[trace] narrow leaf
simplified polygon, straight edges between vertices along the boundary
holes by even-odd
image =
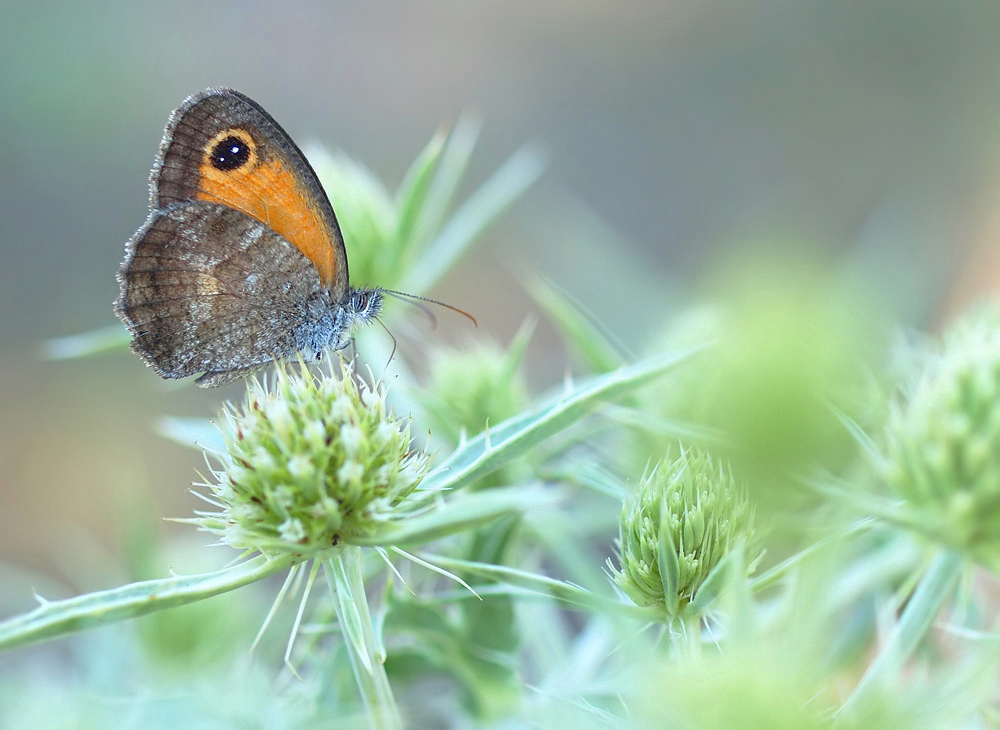
[[[926,635],[957,583],[963,567],[962,555],[947,549],[936,556],[906,605],[898,622],[881,651],[871,664],[852,694],[839,711],[849,717],[851,713],[875,698],[879,690],[898,677],[903,665]]]
[[[0,650],[12,648],[55,638],[85,629],[112,623],[193,602],[229,591],[260,580],[289,567],[295,562],[295,558],[288,556],[274,557],[259,556],[245,562],[217,571],[197,575],[139,582],[113,589],[91,593],[64,600],[48,602],[28,613],[0,622]]]
[[[456,262],[487,227],[508,208],[537,180],[544,168],[544,156],[534,147],[524,147],[513,155],[474,193],[462,204],[430,246],[406,279],[406,290],[419,293],[430,289]]]
[[[393,545],[401,546],[425,543],[449,535],[463,532],[508,514],[518,514],[529,509],[540,509],[552,505],[554,497],[536,488],[509,487],[461,494],[439,502],[423,512],[386,524],[373,535],[345,539],[350,545],[370,546]]]
[[[865,452],[873,465],[883,463],[884,458],[875,442],[870,437],[859,424],[842,410],[830,404],[829,406],[838,419]]]
[[[624,613],[648,620],[657,615],[649,610],[603,596],[576,585],[546,576],[496,564],[470,561],[439,555],[431,555],[423,554],[423,558],[439,567],[470,575],[476,575],[487,580],[530,591],[539,595],[550,597],[572,605]]]
[[[418,247],[437,233],[449,209],[466,170],[480,131],[481,123],[472,117],[466,116],[459,119],[447,141],[426,197],[417,227],[414,232]]]
[[[527,284],[528,291],[555,325],[561,336],[574,353],[576,359],[592,372],[606,372],[621,366],[626,360],[627,354],[623,346],[615,342],[599,328],[595,320],[581,305],[550,281],[541,278],[537,278]]]
[[[635,389],[670,370],[700,351],[700,346],[677,350],[665,356],[640,362],[613,372],[589,378],[568,392],[561,392],[527,413],[511,418],[470,440],[458,449],[424,481],[428,489],[458,488],[487,474],[521,456],[552,435],[563,432],[567,427],[590,413],[600,405]]]
[[[130,339],[127,330],[120,324],[109,326],[78,334],[49,339],[42,343],[42,351],[45,358],[55,360],[79,358],[126,347]]]
[[[444,149],[447,134],[443,129],[436,133],[411,166],[404,177],[397,191],[396,204],[398,212],[397,237],[406,243],[419,227],[421,215],[425,210],[424,206],[430,185]]]

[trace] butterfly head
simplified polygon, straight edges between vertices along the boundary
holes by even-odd
[[[350,341],[351,334],[355,329],[368,323],[377,318],[383,304],[383,292],[379,287],[355,289],[350,291],[348,296],[342,305],[341,314],[341,324],[337,332],[337,342],[331,343],[335,349],[342,349],[348,345]]]

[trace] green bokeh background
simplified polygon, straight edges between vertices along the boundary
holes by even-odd
[[[992,2],[929,3],[883,0],[865,3],[723,2],[385,2],[7,2],[0,3],[0,252],[0,563],[51,573],[82,591],[116,583],[112,576],[85,567],[101,559],[124,562],[131,518],[165,533],[191,529],[159,523],[160,515],[186,516],[199,504],[187,491],[199,457],[156,436],[151,425],[159,414],[212,415],[225,394],[161,381],[125,351],[74,362],[43,362],[40,342],[115,323],[110,307],[123,243],[146,217],[148,171],[168,113],[189,94],[210,85],[233,85],[261,102],[300,143],[318,140],[362,160],[393,187],[436,128],[471,110],[486,121],[468,181],[475,186],[525,141],[539,143],[550,155],[546,178],[488,235],[479,249],[432,294],[476,314],[484,331],[506,343],[534,306],[517,281],[523,272],[542,272],[576,296],[635,349],[734,242],[769,236],[814,243],[854,258],[905,321],[931,323],[993,282],[989,260],[1000,186],[999,6]],[[533,344],[535,378],[550,383],[565,367],[551,329],[542,325]],[[443,316],[426,341],[462,339],[468,324]],[[30,593],[5,589],[4,612],[28,608]]]

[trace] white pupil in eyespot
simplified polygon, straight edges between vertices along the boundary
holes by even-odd
[[[212,151],[212,164],[218,169],[225,172],[234,170],[246,164],[250,158],[250,148],[245,141],[231,134],[218,143]]]

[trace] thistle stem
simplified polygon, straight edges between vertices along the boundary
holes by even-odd
[[[368,713],[370,727],[374,730],[395,730],[404,728],[384,667],[384,652],[376,637],[363,582],[362,552],[359,547],[345,545],[332,550],[324,560],[324,573],[335,598],[334,602],[360,692]]]
[[[871,664],[852,694],[837,713],[842,718],[846,718],[869,701],[877,690],[898,675],[903,665],[929,630],[945,602],[950,596],[960,576],[963,565],[962,554],[952,550],[945,550],[936,555],[904,609],[898,622],[881,651]]]
[[[683,635],[682,650],[689,659],[696,660],[700,659],[702,652],[702,639],[701,628],[702,620],[700,614],[696,614],[680,620],[681,631]]]

